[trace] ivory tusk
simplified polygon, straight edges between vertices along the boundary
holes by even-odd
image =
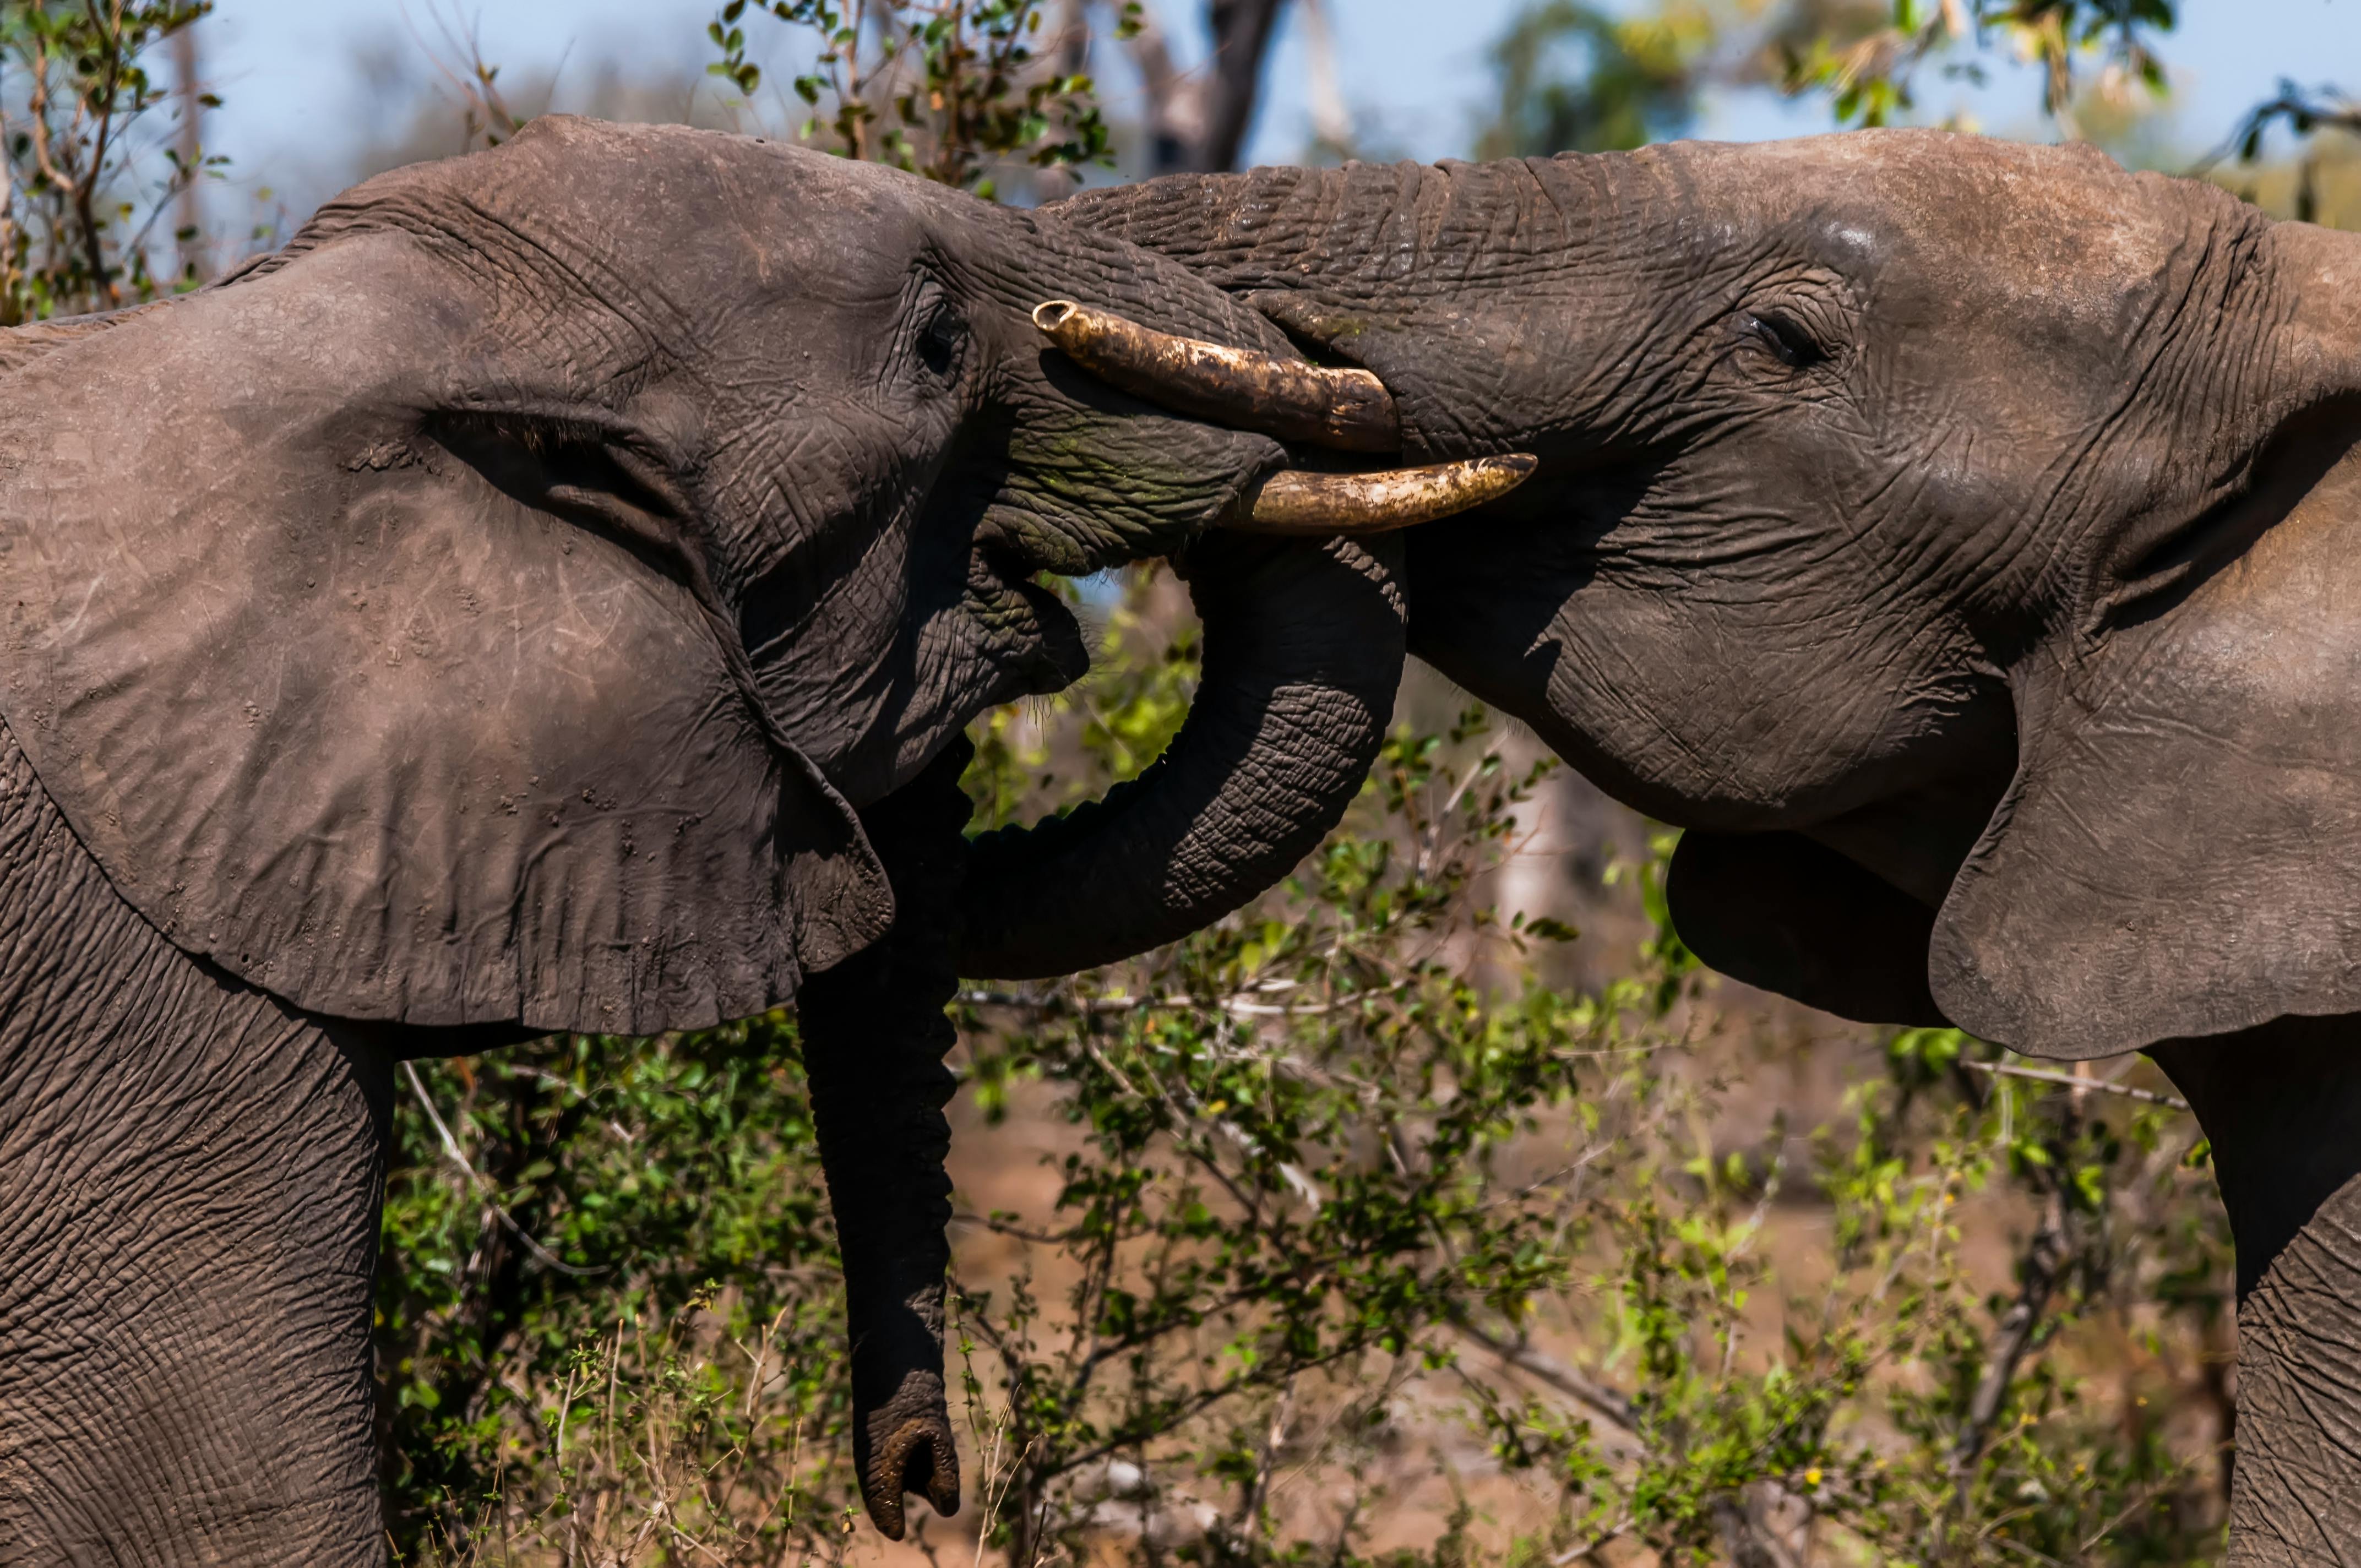
[[[1535,471],[1538,459],[1528,454],[1509,454],[1434,466],[1357,474],[1334,474],[1289,470],[1271,475],[1253,495],[1243,520],[1223,525],[1245,532],[1306,535],[1367,534],[1403,529],[1474,508],[1512,491]]]
[[[1392,396],[1377,376],[1366,370],[1328,368],[1157,332],[1115,315],[1063,299],[1038,305],[1031,317],[1038,329],[1078,364],[1110,385],[1177,411],[1294,441],[1353,452],[1383,453],[1400,449],[1400,423]]]

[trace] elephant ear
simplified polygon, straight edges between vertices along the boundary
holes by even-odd
[[[628,483],[547,442],[453,441],[445,416],[481,386],[538,398],[488,301],[470,302],[459,269],[424,264],[412,237],[386,233],[344,241],[41,356],[0,385],[0,712],[80,837],[126,898],[177,945],[302,1009],[428,1025],[512,1020],[536,1029],[651,1033],[750,1014],[791,997],[800,977],[873,940],[891,919],[890,893],[848,806],[752,703],[690,572],[598,518],[630,512],[598,488]]]
[[[2252,544],[2171,602],[2066,649],[2050,649],[2015,677],[2021,751],[2015,782],[1956,879],[1938,921],[1928,959],[1934,998],[1960,1026],[2024,1052],[2063,1058],[2112,1055],[2169,1038],[2230,1033],[2283,1015],[2361,1012],[2361,464],[2350,450],[2311,470]]]
[[[1926,959],[1934,912],[1839,852],[1796,832],[1728,834],[1690,829],[1679,839],[1667,875],[1665,893],[1675,931],[1706,965],[1734,979],[1850,1020],[1936,1027],[1946,1022],[1928,992]]]

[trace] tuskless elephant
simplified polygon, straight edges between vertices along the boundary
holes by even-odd
[[[2270,219],[2209,184],[2125,172],[2098,152],[1913,131],[1518,161],[1186,176],[1070,198],[1054,216],[1164,253],[1257,310],[1328,363],[1368,368],[1394,396],[1406,458],[1537,455],[1533,480],[1483,510],[1410,530],[1403,576],[1410,652],[1534,728],[1565,759],[1631,806],[1684,828],[1667,888],[1677,929],[1710,965],[1856,1020],[1956,1025],[2034,1056],[2073,1059],[2146,1049],[2186,1094],[2207,1137],[2236,1241],[2239,1350],[2232,1560],[2240,1564],[2361,1563],[2361,237]],[[1000,949],[992,912],[972,901],[976,953]]]
[[[493,152],[394,171],[327,203],[287,247],[183,299],[0,334],[0,1564],[366,1564],[382,1560],[367,1344],[393,1067],[555,1030],[653,1034],[796,1004],[848,1280],[855,1455],[872,1517],[898,1536],[906,1487],[950,1512],[960,1495],[941,1382],[947,1001],[961,884],[984,904],[1037,874],[1150,877],[1119,937],[1148,946],[1251,897],[1334,826],[1379,741],[1403,654],[1396,547],[1340,538],[1497,496],[1531,467],[1499,460],[1375,476],[1392,409],[1367,372],[1313,368],[1262,317],[1180,266],[1092,230],[761,139],[546,117]],[[1206,697],[1153,780],[968,872],[961,730],[988,705],[1065,685],[1086,663],[1071,615],[1035,577],[1177,553],[1208,621]],[[1253,351],[1170,366],[1177,417],[1088,375],[1040,335],[1038,305],[1087,296],[1149,326]]]

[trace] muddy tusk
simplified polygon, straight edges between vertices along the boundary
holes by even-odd
[[[1037,327],[1078,364],[1112,386],[1176,411],[1311,444],[1367,454],[1399,450],[1400,422],[1391,394],[1375,374],[1360,369],[1326,368],[1154,331],[1120,317],[1065,299],[1042,302],[1031,314]]]
[[[1334,474],[1288,470],[1272,475],[1256,490],[1243,518],[1223,525],[1245,532],[1283,534],[1322,535],[1378,533],[1410,527],[1474,508],[1512,491],[1535,471],[1538,459],[1527,454],[1510,454],[1430,466],[1356,474]]]

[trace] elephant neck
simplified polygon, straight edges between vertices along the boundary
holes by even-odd
[[[25,1561],[365,1563],[379,1558],[368,1319],[388,1106],[386,1065],[358,1043],[180,953],[119,897],[42,788],[13,736],[0,727],[0,1556]]]

